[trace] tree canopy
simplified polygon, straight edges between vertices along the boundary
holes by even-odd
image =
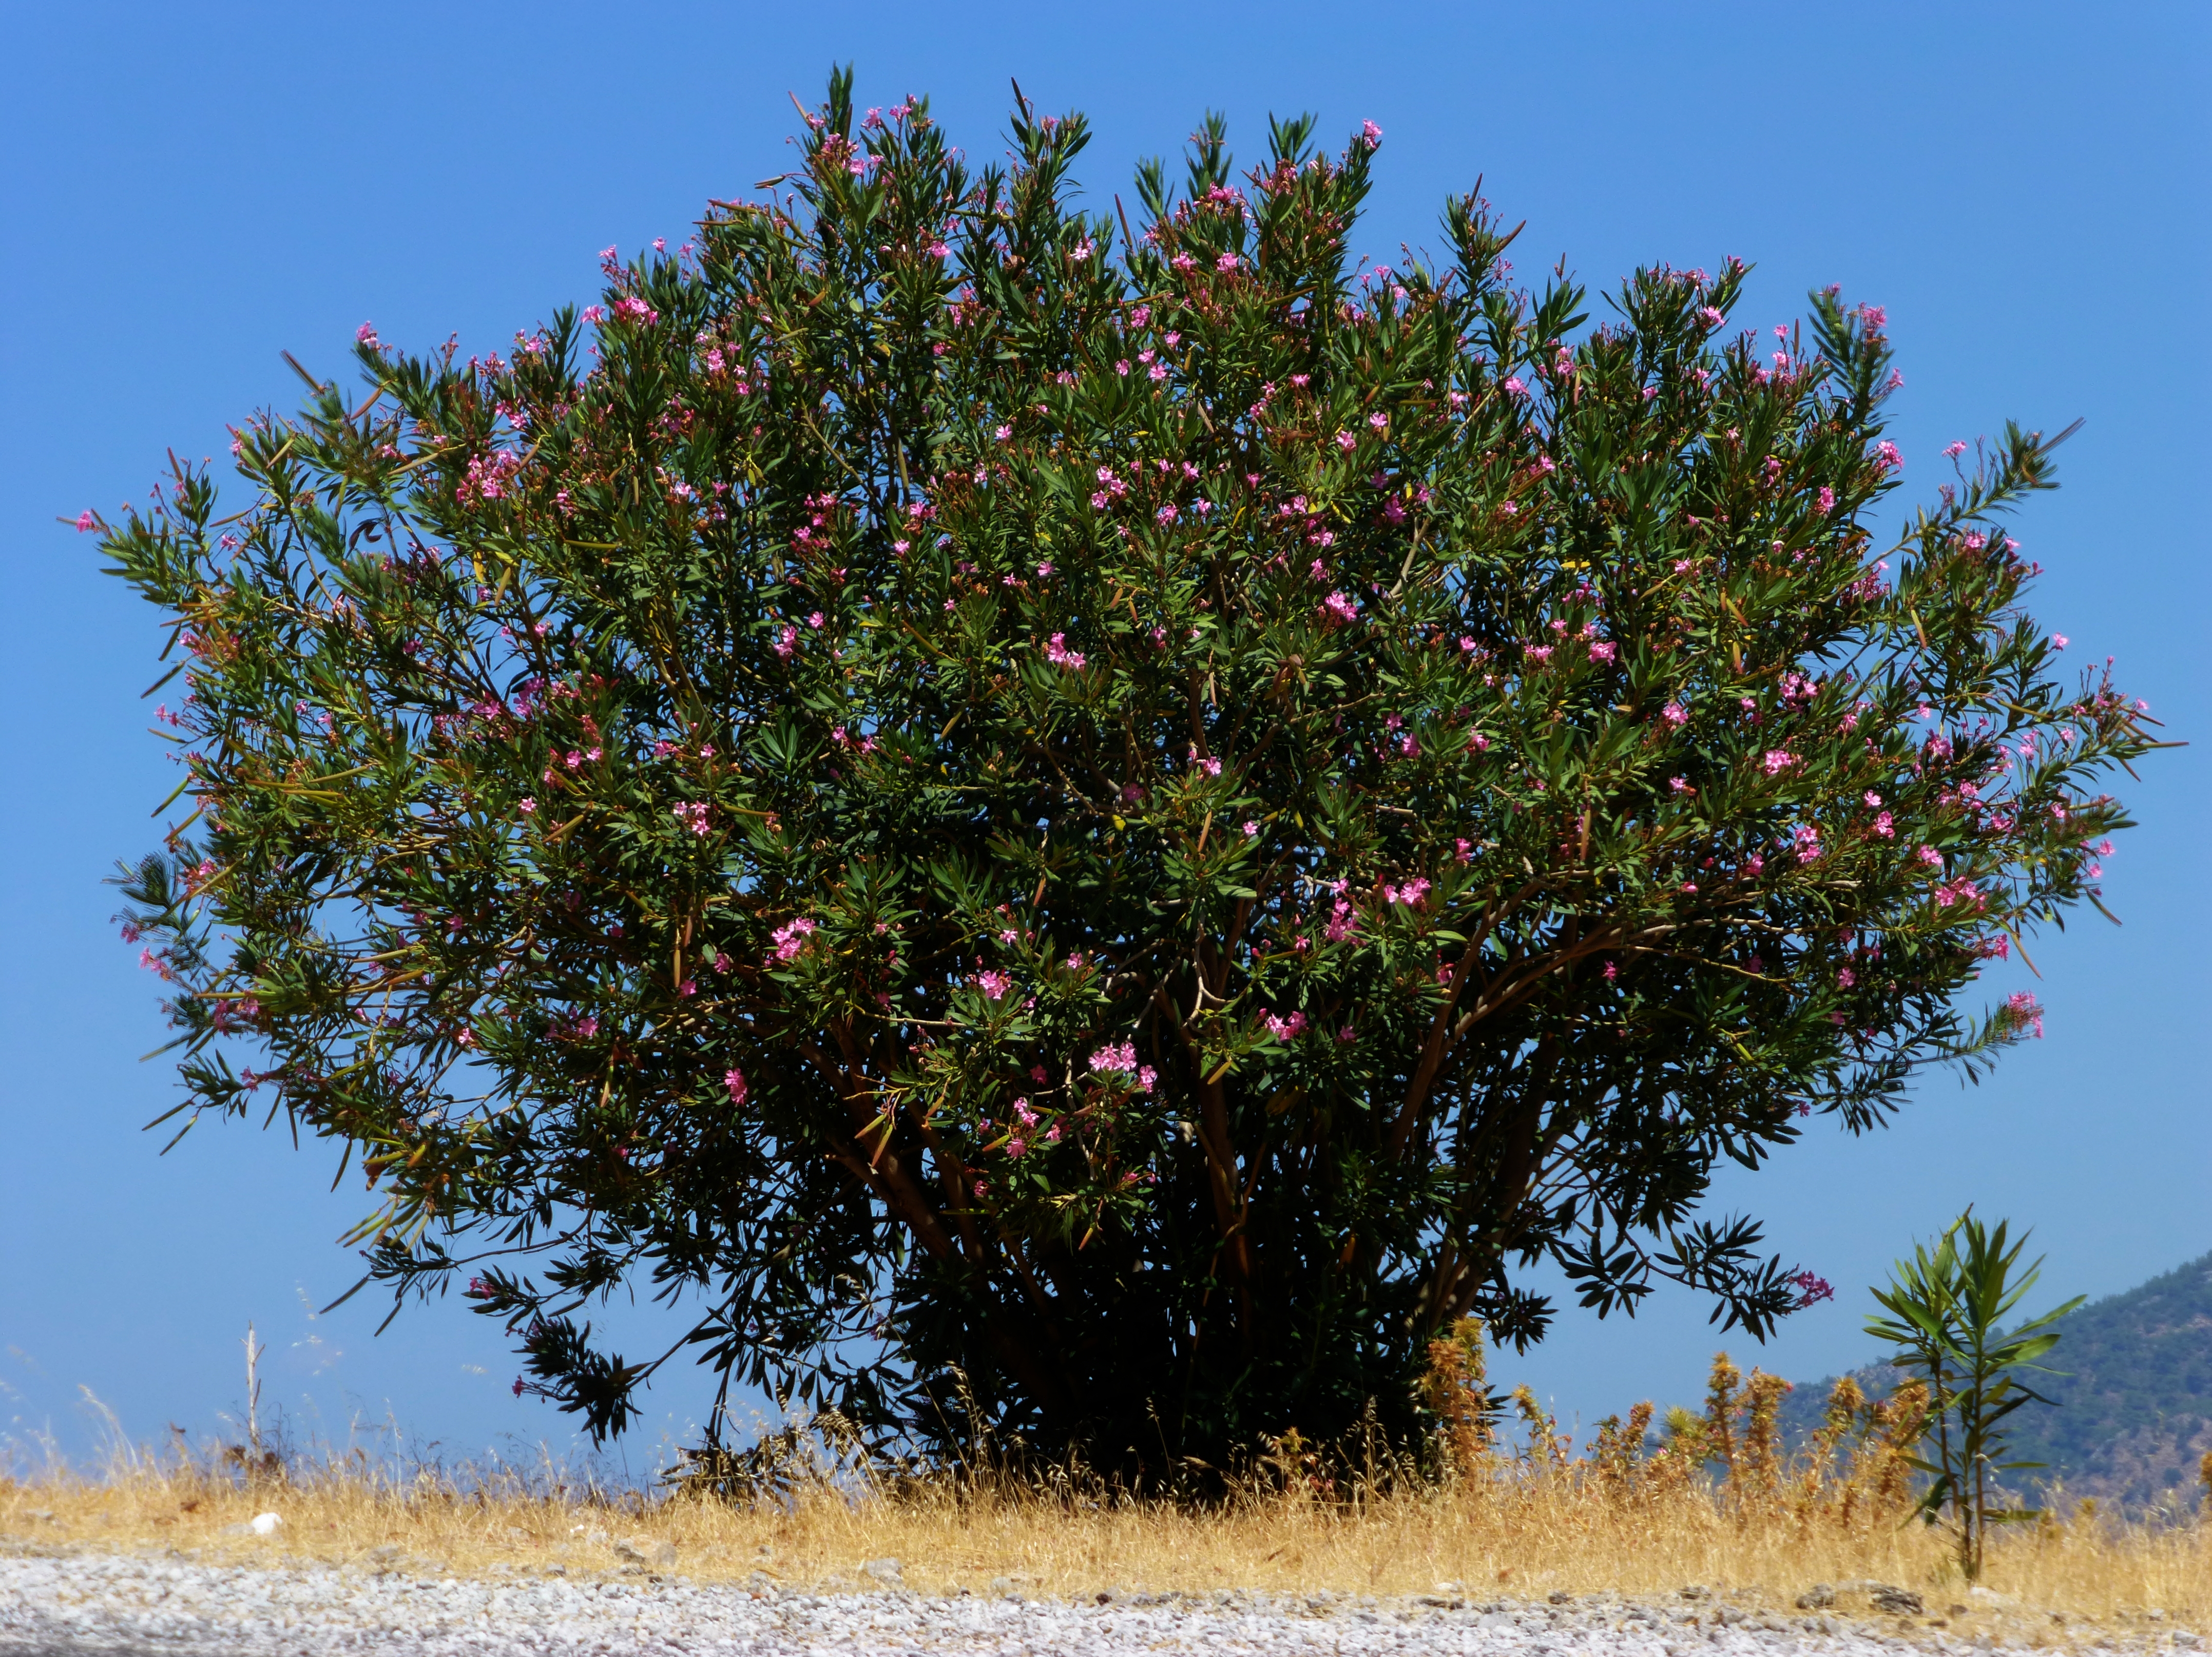
[[[1316,154],[1310,119],[1280,122],[1242,180],[1210,119],[1180,180],[1145,165],[1129,210],[1080,211],[1069,174],[1086,125],[1017,107],[1007,165],[969,169],[918,101],[863,114],[837,76],[779,196],[714,204],[680,248],[605,264],[605,294],[489,355],[404,354],[362,330],[362,393],[315,379],[303,409],[237,431],[244,509],[222,517],[207,472],[180,466],[149,509],[98,527],[116,569],[164,612],[186,682],[166,722],[193,811],[128,879],[131,930],[171,987],[188,1112],[276,1116],[357,1152],[378,1203],[360,1226],[373,1279],[402,1296],[456,1286],[517,1336],[532,1386],[607,1433],[669,1356],[928,1441],[980,1412],[1032,1443],[1148,1468],[1284,1429],[1419,1429],[1414,1376],[1429,1336],[1468,1314],[1525,1344],[1554,1313],[1526,1278],[1548,1259],[1603,1313],[1678,1280],[1756,1335],[1825,1286],[1699,1203],[1723,1159],[1755,1167],[1814,1118],[1873,1128],[1928,1065],[1979,1066],[2041,1025],[2029,996],[1968,1007],[1982,966],[2097,893],[2099,847],[2126,819],[2097,779],[2155,743],[2106,671],[2070,677],[2020,600],[2033,571],[1995,520],[2051,479],[2051,438],[2008,427],[1882,545],[1869,522],[1904,466],[1882,423],[1895,378],[1881,310],[1815,292],[1805,322],[1761,338],[1731,323],[1747,268],[1639,270],[1590,312],[1573,280],[1515,285],[1504,220],[1475,193],[1444,204],[1445,263],[1358,261],[1352,241],[1381,133]],[[626,1361],[591,1337],[592,1303],[638,1285],[687,1309],[676,1352]]]

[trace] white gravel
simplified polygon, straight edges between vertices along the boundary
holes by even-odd
[[[1929,1649],[1964,1653],[1990,1643],[1920,1628],[1907,1640],[1896,1624],[1853,1624],[1818,1614],[1769,1615],[1714,1602],[1637,1605],[1602,1597],[1565,1605],[1468,1604],[1446,1592],[1408,1600],[1223,1591],[1209,1596],[1115,1594],[1105,1605],[991,1595],[930,1598],[900,1588],[822,1593],[793,1591],[758,1578],[751,1587],[642,1575],[458,1579],[433,1571],[294,1563],[245,1568],[198,1563],[179,1556],[122,1556],[41,1550],[0,1556],[0,1653],[201,1653],[211,1657],[314,1657],[342,1653],[502,1657],[504,1654],[908,1653],[1077,1654],[1189,1652],[1528,1654],[1533,1657],[1780,1657],[1784,1652],[1865,1657]],[[2129,1637],[2129,1647],[2194,1646],[2194,1635],[2166,1631]]]

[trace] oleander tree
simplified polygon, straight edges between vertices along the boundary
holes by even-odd
[[[1525,1345],[1555,1314],[1528,1276],[1549,1261],[1600,1315],[1680,1282],[1757,1337],[1826,1285],[1764,1251],[1756,1221],[1700,1211],[1717,1165],[1759,1166],[1817,1118],[1872,1130],[1931,1065],[1978,1069],[2042,1024],[2027,995],[1976,1005],[1977,975],[2087,900],[2124,813],[2099,780],[2159,743],[2105,670],[2063,675],[2000,516],[2052,480],[2051,438],[2016,429],[1977,449],[1889,543],[1869,527],[1905,465],[1882,423],[1895,376],[1881,310],[1817,292],[1803,324],[1759,338],[1731,322],[1747,269],[1638,271],[1592,320],[1575,283],[1515,285],[1503,219],[1475,193],[1445,204],[1443,263],[1358,261],[1352,240],[1381,133],[1316,154],[1310,119],[1274,123],[1265,161],[1240,178],[1211,119],[1178,181],[1146,164],[1130,208],[1080,211],[1069,173],[1087,128],[1018,103],[1006,165],[968,168],[919,101],[861,113],[840,74],[767,200],[716,202],[680,248],[605,264],[605,296],[484,356],[405,355],[362,329],[359,390],[316,380],[300,412],[252,419],[232,447],[246,497],[224,516],[206,470],[180,466],[146,509],[82,523],[167,623],[181,679],[158,714],[184,767],[167,845],[121,877],[181,1045],[184,1117],[264,1115],[356,1152],[376,1203],[353,1238],[394,1301],[455,1287],[515,1335],[531,1387],[609,1434],[672,1357],[927,1444],[981,1416],[1032,1444],[1142,1473],[1284,1429],[1419,1431],[1416,1374],[1429,1337],[1469,1314]],[[591,1307],[620,1288],[682,1307],[688,1332],[669,1354],[625,1359],[592,1337]]]

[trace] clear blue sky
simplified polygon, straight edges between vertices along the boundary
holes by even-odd
[[[36,5],[13,0],[0,57],[0,736],[10,807],[0,819],[0,1434],[89,1443],[78,1386],[112,1404],[132,1437],[209,1427],[241,1397],[238,1339],[251,1316],[273,1347],[265,1398],[323,1434],[386,1420],[455,1455],[568,1434],[549,1406],[507,1393],[515,1365],[492,1329],[452,1302],[410,1310],[379,1340],[367,1298],[311,1321],[356,1269],[333,1240],[360,1208],[358,1187],[328,1191],[335,1151],[210,1124],[165,1159],[140,1125],[173,1101],[152,983],[113,933],[108,866],[155,844],[149,812],[174,783],[136,696],[154,677],[155,620],[54,517],[143,496],[165,454],[220,454],[226,423],[298,391],[279,350],[331,371],[365,318],[392,342],[490,346],[593,288],[595,250],[682,235],[704,202],[785,169],[793,92],[813,99],[832,60],[854,59],[864,104],[921,91],[971,155],[998,153],[1011,75],[1048,109],[1083,108],[1097,131],[1083,174],[1100,202],[1217,107],[1255,158],[1267,113],[1315,109],[1331,134],[1373,118],[1386,131],[1364,246],[1379,257],[1430,243],[1442,198],[1474,182],[1528,227],[1517,258],[1607,282],[1643,261],[1757,263],[1745,321],[1782,322],[1823,283],[1887,307],[1908,386],[1897,404],[1908,480],[1933,490],[1942,445],[2000,427],[2087,425],[2063,454],[2063,492],[2035,505],[2014,533],[2048,570],[2033,605],[2087,659],[2117,655],[2125,685],[2195,748],[2150,757],[2107,887],[2124,929],[2093,917],[2036,947],[2049,1028],[1978,1091],[1934,1078],[1897,1129],[1858,1143],[1824,1131],[1720,1197],[1768,1215],[1776,1246],[1834,1281],[1841,1303],[1800,1316],[1758,1362],[1805,1378],[1857,1359],[1866,1288],[1894,1254],[1970,1201],[2037,1228],[2054,1294],[2112,1292],[2212,1247],[2208,1105],[2207,625],[2208,148],[2212,10],[2200,4],[1122,4],[913,6]],[[1659,1297],[1633,1325],[1569,1317],[1542,1353],[1498,1366],[1587,1420],[1643,1397],[1690,1398],[1716,1342],[1688,1296]],[[634,1458],[695,1418],[705,1392],[689,1374],[659,1384]],[[623,1307],[611,1315],[647,1344],[654,1319]]]

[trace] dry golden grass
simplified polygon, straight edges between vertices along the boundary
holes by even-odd
[[[576,1574],[667,1566],[695,1581],[748,1581],[757,1571],[787,1587],[864,1586],[866,1561],[896,1558],[906,1586],[928,1593],[1020,1591],[1070,1598],[1116,1590],[1205,1593],[1220,1588],[1529,1600],[1556,1593],[1671,1599],[1692,1584],[1741,1608],[1788,1613],[1815,1583],[1836,1585],[1835,1615],[1876,1616],[1862,1584],[1895,1584],[1923,1596],[1915,1627],[1943,1626],[2019,1643],[2071,1646],[2160,1628],[2212,1629],[2212,1504],[2154,1523],[2117,1523],[2089,1508],[1997,1531],[1978,1595],[1966,1587],[1947,1533],[1912,1521],[1910,1466],[1925,1405],[1916,1388],[1875,1402],[1840,1382],[1810,1443],[1789,1453],[1778,1429],[1782,1382],[1716,1358],[1704,1416],[1674,1413],[1653,1450],[1651,1405],[1603,1422],[1584,1457],[1524,1389],[1513,1395],[1525,1433],[1517,1451],[1501,1447],[1485,1386],[1480,1329],[1468,1321],[1432,1345],[1425,1395],[1438,1429],[1425,1470],[1326,1453],[1287,1432],[1222,1496],[1202,1504],[1120,1497],[1066,1470],[1018,1470],[980,1445],[965,1467],[887,1476],[834,1447],[848,1436],[789,1428],[742,1457],[689,1465],[755,1480],[721,1487],[771,1491],[763,1500],[727,1500],[682,1485],[651,1496],[563,1479],[558,1471],[392,1474],[358,1453],[288,1459],[216,1447],[200,1458],[118,1448],[104,1476],[87,1477],[58,1463],[41,1474],[0,1478],[0,1541],[103,1550],[176,1550],[211,1563],[303,1561],[485,1574],[559,1567]],[[272,1537],[239,1532],[267,1511],[283,1520]]]
[[[1384,1595],[1431,1593],[1449,1583],[1470,1599],[1540,1599],[1552,1592],[1668,1598],[1692,1582],[1747,1605],[1784,1611],[1814,1581],[1882,1581],[1922,1593],[1929,1620],[2041,1644],[2072,1644],[2161,1611],[2168,1625],[2204,1628],[2212,1611],[2212,1527],[2199,1524],[2153,1528],[2084,1522],[2023,1527],[1993,1546],[1985,1583],[2013,1605],[1971,1608],[1941,1535],[1887,1514],[1842,1521],[1832,1512],[1730,1512],[1725,1493],[1698,1483],[1626,1497],[1572,1471],[1336,1504],[1297,1495],[1253,1494],[1208,1509],[926,1483],[897,1495],[814,1486],[780,1504],[739,1505],[684,1496],[656,1502],[464,1489],[428,1475],[399,1484],[340,1465],[283,1481],[140,1463],[94,1480],[58,1473],[0,1483],[0,1536],[105,1550],[177,1548],[220,1563],[288,1559],[364,1565],[382,1548],[415,1565],[475,1574],[562,1565],[574,1573],[618,1569],[621,1543],[651,1559],[657,1544],[673,1544],[678,1572],[696,1581],[745,1581],[757,1569],[791,1587],[866,1583],[865,1561],[897,1557],[908,1586],[927,1592],[991,1591],[995,1579],[1012,1578],[1024,1592],[1074,1597],[1104,1589],[1203,1592],[1227,1587]],[[225,1532],[267,1510],[284,1521],[272,1538]],[[1838,1614],[1870,1615],[1864,1596],[1844,1594]]]

